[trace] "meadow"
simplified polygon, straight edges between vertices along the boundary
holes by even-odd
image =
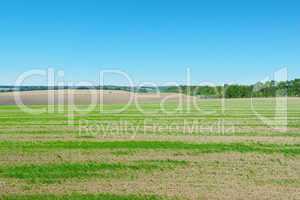
[[[41,114],[23,112],[17,105],[0,105],[0,199],[8,200],[41,199],[47,200],[74,199],[110,200],[202,199],[300,199],[300,98],[288,98],[286,107],[276,104],[276,98],[258,98],[253,99],[200,99],[196,105],[184,104],[180,106],[177,102],[153,103],[149,102],[130,106],[122,111],[116,112],[125,105],[117,104],[98,105],[87,111],[84,105],[75,106],[61,105],[57,106],[31,105],[31,110],[46,109]]]

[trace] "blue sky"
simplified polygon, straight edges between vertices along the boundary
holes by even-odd
[[[162,84],[173,80],[184,84],[186,67],[190,67],[192,83],[210,82],[219,84],[224,83],[253,83],[262,79],[284,66],[288,67],[290,80],[300,76],[300,1],[255,0],[249,1],[201,1],[137,0],[103,1],[99,0],[71,1],[56,0],[48,1],[28,0],[20,1],[13,0],[0,2],[0,84],[12,84],[20,73],[33,69],[44,69],[51,67],[57,70],[65,70],[65,81],[97,81],[99,70],[110,69],[120,69],[126,72],[138,83],[145,81],[150,81]],[[122,80],[118,78],[112,78],[110,84],[123,84]],[[27,84],[44,84],[43,80],[33,79]]]

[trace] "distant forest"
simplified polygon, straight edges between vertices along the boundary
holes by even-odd
[[[205,98],[219,98],[223,97],[228,98],[237,98],[260,97],[265,97],[286,96],[284,95],[291,96],[300,97],[300,79],[294,79],[296,80],[286,81],[282,82],[270,81],[263,83],[259,82],[253,85],[240,85],[236,84],[220,86],[213,87],[209,86],[188,86],[172,87],[168,87],[164,88],[163,92],[180,92],[189,95],[195,96],[199,96]]]
[[[284,95],[291,96],[300,97],[300,79],[295,79],[295,80],[280,82],[273,81],[263,82],[265,83],[259,82],[252,85],[242,85],[236,84],[211,87],[213,86],[177,86],[163,86],[158,88],[159,91],[165,93],[182,93],[193,96],[198,96],[202,98],[219,98],[223,97],[228,98],[236,98],[259,97],[265,97],[286,96]],[[18,87],[8,86],[0,86],[0,92],[24,91],[45,90],[77,89],[79,90],[86,89],[109,90],[117,90],[130,91],[144,93],[149,93],[156,92],[157,88],[151,87],[138,87],[116,86],[103,86],[89,87],[85,86],[73,87],[63,86],[65,87],[31,86],[22,86]]]

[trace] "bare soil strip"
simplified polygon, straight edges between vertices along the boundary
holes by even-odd
[[[151,103],[160,102],[168,96],[168,101],[177,101],[182,98],[189,99],[189,98],[182,94],[170,93],[152,94],[154,93],[135,93],[123,91],[113,90],[56,90],[54,91],[33,91],[15,92],[0,93],[0,105],[16,105],[16,100],[15,102],[16,97],[21,100],[23,104],[28,105],[38,105],[57,104],[55,105],[64,104],[69,104],[88,105],[92,103],[97,104],[103,103],[104,104],[126,104],[132,100],[141,103]],[[48,95],[53,95],[54,102],[48,102]]]

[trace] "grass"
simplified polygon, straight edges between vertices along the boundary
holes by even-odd
[[[248,153],[252,152],[257,153],[263,153],[267,154],[274,153],[282,153],[286,155],[300,155],[300,144],[275,144],[253,143],[189,143],[179,142],[157,141],[112,141],[102,142],[84,141],[80,142],[74,141],[58,141],[36,142],[24,142],[4,141],[0,143],[0,150],[5,151],[13,150],[30,151],[44,150],[79,149],[84,149],[88,150],[97,149],[127,149],[132,150],[137,149],[141,149],[148,150],[146,149],[159,150],[191,150],[196,151],[200,153],[218,153],[231,152]]]
[[[281,185],[293,185],[297,187],[300,187],[300,180],[296,179],[273,179],[271,180],[272,182],[273,183]]]
[[[55,164],[33,165],[12,166],[2,167],[0,169],[0,177],[5,177],[21,179],[27,180],[33,183],[53,183],[64,180],[77,178],[75,179],[96,178],[118,178],[132,176],[140,172],[148,173],[154,170],[163,170],[167,169],[170,170],[179,165],[183,165],[188,164],[184,161],[168,160],[156,160],[152,161],[140,161],[129,164],[119,163],[97,163],[93,162],[81,163],[69,163]]]
[[[22,112],[17,106],[0,106],[0,199],[7,200],[103,200],[159,200],[166,196],[187,199],[225,199],[229,197],[233,199],[300,199],[299,181],[300,135],[300,98],[289,98],[287,111],[288,127],[287,133],[273,129],[260,120],[252,110],[250,99],[226,99],[223,103],[220,99],[199,100],[199,111],[192,107],[189,112],[185,107],[178,109],[176,103],[169,103],[165,106],[170,113],[163,112],[158,104],[143,104],[146,113],[142,113],[133,105],[121,113],[102,113],[99,105],[91,112],[80,112],[68,113],[65,109],[58,113],[58,107],[55,107],[55,112],[36,115]],[[276,124],[275,111],[276,106],[275,99],[254,99],[254,110]],[[123,105],[104,105],[104,111],[111,111],[121,108]],[[128,139],[135,133],[140,140]],[[128,129],[123,129],[122,122],[128,122]],[[70,115],[74,123],[68,124]],[[34,108],[42,108],[47,106],[30,106]],[[109,140],[100,140],[105,135]],[[225,128],[224,132],[219,132],[219,128]],[[152,193],[159,196],[146,196]],[[145,121],[147,130],[143,130]],[[165,141],[170,135],[171,141]],[[192,128],[196,122],[196,129]]]
[[[16,195],[6,196],[0,197],[1,200],[163,200],[163,198],[162,197],[154,196],[155,195],[150,196],[140,195],[123,195],[103,194],[99,194],[95,195],[89,194],[84,195],[82,194],[77,194],[58,196],[52,195],[48,194],[50,195],[26,195],[20,196],[22,195]]]
[[[198,135],[251,135],[284,136],[288,135],[293,136],[300,136],[299,131],[291,128],[300,128],[300,98],[290,98],[288,101],[288,108],[287,110],[289,130],[285,133],[278,131],[267,129],[267,125],[258,119],[252,108],[250,99],[226,99],[223,107],[221,100],[203,100],[199,102],[199,110],[192,106],[191,110],[187,111],[185,107],[178,109],[176,103],[170,103],[166,106],[171,113],[163,112],[159,104],[145,104],[141,105],[146,113],[142,113],[134,105],[121,113],[114,114],[101,112],[100,106],[96,107],[92,112],[75,112],[72,125],[66,128],[66,123],[70,114],[67,110],[57,111],[60,106],[55,107],[56,112],[50,113],[44,113],[37,115],[22,112],[17,106],[0,106],[0,134],[9,135],[13,134],[20,135],[30,134],[43,135],[51,135],[55,134],[60,135],[78,135],[80,123],[84,121],[89,121],[89,126],[94,127],[101,127],[97,130],[97,134],[109,134],[105,128],[105,124],[110,124],[116,128],[119,122],[126,121],[136,128],[144,124],[145,120],[150,121],[150,125],[155,125],[165,127],[175,123],[179,130],[170,130],[172,131],[163,130],[159,132],[155,129],[146,131],[147,134],[172,134],[181,135],[185,134]],[[254,110],[258,113],[267,118],[274,121],[275,111],[276,106],[274,99],[254,99]],[[199,126],[204,127],[203,131],[195,131],[191,133],[184,132],[184,121],[190,122],[198,121]],[[229,128],[225,133],[216,131],[207,131],[205,127],[216,126],[220,120],[224,120],[224,126]],[[120,108],[123,105],[105,105],[104,110],[109,112]],[[230,131],[231,124],[238,128],[244,128],[235,130],[234,133]],[[33,108],[39,108],[47,106],[30,106]],[[125,132],[129,133],[131,131],[129,127]],[[115,134],[112,129],[111,134]],[[140,134],[143,130],[138,131]]]

